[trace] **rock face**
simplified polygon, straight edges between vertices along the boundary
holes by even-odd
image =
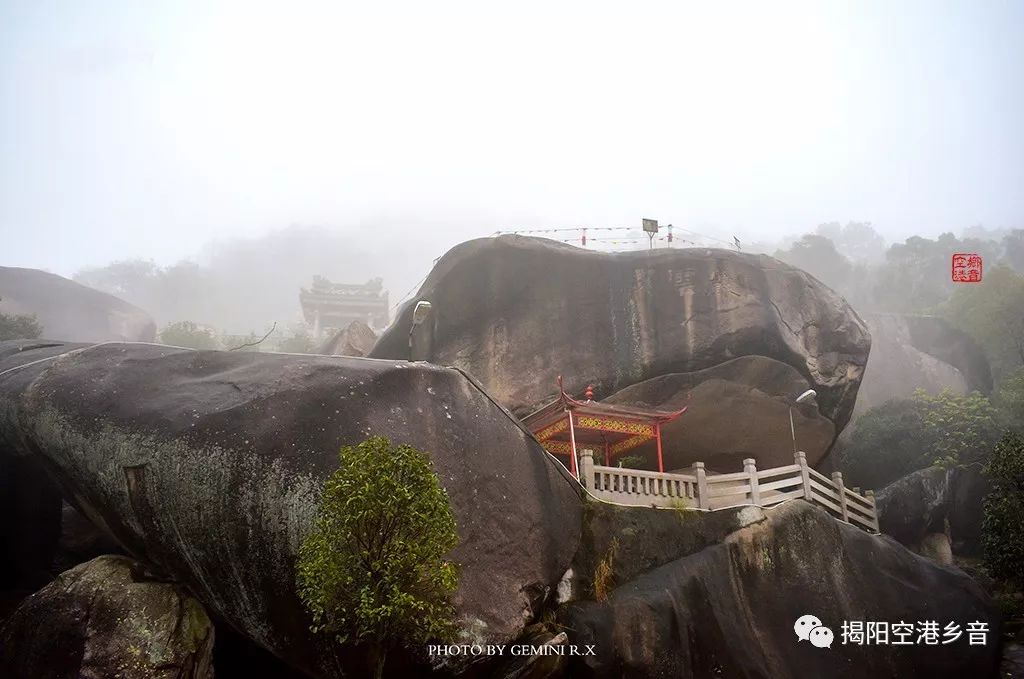
[[[340,671],[332,650],[308,632],[310,621],[294,590],[296,552],[316,513],[323,479],[337,467],[339,448],[378,433],[429,452],[437,475],[449,494],[461,542],[451,555],[463,572],[455,601],[464,634],[483,643],[503,643],[517,636],[563,576],[579,541],[581,506],[578,488],[517,422],[462,373],[425,364],[338,357],[186,350],[155,345],[108,344],[95,347],[25,342],[0,343],[0,454],[41,460],[59,482],[66,497],[135,556],[185,586],[216,614],[264,647],[313,676],[336,676]]]
[[[876,494],[876,503],[881,531],[917,552],[928,553],[937,542],[936,534],[944,536],[953,554],[968,556],[981,555],[981,529],[984,496],[989,492],[989,484],[978,465],[969,465],[948,469],[932,467],[916,471],[890,484]]]
[[[119,555],[122,551],[121,546],[114,539],[97,528],[80,512],[64,501],[61,511],[61,531],[54,562],[57,569],[63,571],[101,556]]]
[[[361,357],[369,355],[378,337],[369,326],[360,321],[354,321],[345,328],[337,332],[331,337],[319,348],[317,353],[325,355],[331,355]]]
[[[711,469],[722,472],[742,471],[744,458],[754,458],[760,468],[783,466],[793,463],[793,447],[788,410],[793,397],[807,389],[809,385],[796,369],[785,363],[761,356],[746,356],[703,370],[690,373],[670,373],[629,386],[607,398],[604,402],[674,411],[686,406],[688,412],[662,429],[667,469],[687,467],[695,461],[703,461]],[[813,464],[828,450],[835,436],[835,425],[820,413],[812,402],[793,407],[794,425],[799,449],[806,452]],[[654,455],[652,443],[637,450],[642,454]]]
[[[414,336],[414,358],[460,367],[475,376],[495,398],[521,416],[555,396],[557,375],[565,376],[567,392],[579,394],[592,382],[598,400],[645,380],[672,373],[693,373],[742,356],[762,356],[791,366],[818,393],[819,410],[839,432],[849,419],[871,342],[865,325],[842,298],[804,272],[766,256],[707,249],[682,249],[610,254],[593,252],[540,239],[504,236],[471,241],[457,246],[441,258],[412,301],[431,301],[432,314]],[[408,353],[408,334],[413,306],[410,302],[376,344],[371,357],[405,358]]]
[[[0,587],[0,619],[22,599],[49,582],[53,575],[52,569],[61,533],[61,492],[46,474],[43,465],[37,460],[4,456],[0,444],[0,515],[9,518],[0,522]]]
[[[915,348],[956,368],[963,376],[969,390],[989,394],[993,388],[993,380],[989,363],[984,351],[969,335],[955,328],[943,319],[935,316],[903,316],[911,342]]]
[[[893,398],[909,398],[918,387],[934,393],[948,387],[960,395],[975,390],[986,394],[992,391],[992,379],[987,360],[982,349],[966,334],[952,327],[941,318],[890,314],[869,314],[864,317],[872,336],[872,349],[857,400],[854,417]]]
[[[1000,668],[1000,672],[999,676],[1003,679],[1024,679],[1024,645],[1016,643],[1006,644],[1004,651],[1004,658]]]
[[[149,579],[140,564],[120,556],[102,556],[60,574],[56,580],[25,600],[0,627],[0,675],[7,677],[34,677],[52,679],[104,679],[110,677],[125,679],[212,679],[211,656],[214,639],[213,628],[202,605],[172,584]]]
[[[156,329],[153,319],[144,311],[111,295],[98,291],[57,275],[33,269],[9,267],[0,267],[0,312],[7,314],[34,314],[43,327],[43,336],[79,342],[126,341],[154,342]]]
[[[693,552],[667,561],[655,560],[653,569],[620,579],[605,602],[579,601],[561,606],[558,621],[567,627],[570,644],[594,644],[597,655],[570,658],[570,676],[595,677],[939,677],[992,676],[999,662],[999,614],[978,584],[961,572],[914,555],[887,537],[875,536],[830,518],[825,512],[799,499],[768,510],[747,508],[736,515],[737,528],[710,546],[697,542]],[[934,646],[906,646],[842,644],[842,621],[898,621],[957,622],[963,632],[968,622],[987,622],[989,629],[987,646],[969,646],[965,634],[953,644]],[[836,637],[830,648],[819,648],[797,638],[793,629],[798,617],[814,614]],[[673,557],[654,545],[639,553],[645,557]],[[621,556],[615,568],[636,569]],[[701,518],[681,519],[683,531]]]

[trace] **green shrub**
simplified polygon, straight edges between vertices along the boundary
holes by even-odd
[[[841,454],[841,465],[849,485],[877,489],[914,471],[936,464],[947,466],[986,461],[999,438],[1004,418],[996,407],[984,396],[976,392],[960,396],[947,389],[933,395],[918,389],[912,399],[896,399],[871,409],[858,419],[849,442]]]
[[[993,399],[1003,416],[1008,428],[1024,433],[1024,368],[1020,368],[1010,375],[1001,383]]]
[[[42,333],[42,328],[35,315],[10,315],[0,313],[0,341],[22,339],[36,339],[40,337]]]
[[[393,446],[387,438],[378,436],[340,450],[340,467],[325,482],[320,511],[313,530],[301,545],[297,567],[298,592],[313,617],[312,631],[332,635],[337,641],[365,646],[380,678],[388,651],[400,644],[412,648],[429,640],[450,640],[456,631],[451,596],[458,584],[458,567],[444,558],[459,542],[448,496],[433,472],[428,455],[408,445]]]
[[[929,466],[932,462],[929,438],[926,434],[924,416],[920,403],[910,399],[896,399],[869,410],[856,421],[849,441],[841,451],[840,464],[848,485],[876,489],[880,489],[892,481],[916,470]]]
[[[948,466],[986,461],[998,441],[1001,433],[999,413],[986,397],[976,392],[965,395],[957,395],[948,388],[933,396],[920,389],[915,392],[915,399],[923,405],[925,425],[932,439],[933,463]]]
[[[212,350],[220,348],[220,344],[214,331],[190,321],[180,321],[170,324],[160,330],[159,337],[161,342],[168,345],[203,350]]]
[[[282,336],[278,341],[276,351],[287,353],[293,353],[310,354],[315,353],[318,347],[317,343],[311,335],[304,325],[295,325],[290,328],[288,334]]]

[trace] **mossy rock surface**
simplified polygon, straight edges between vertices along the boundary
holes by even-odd
[[[310,632],[311,619],[296,593],[296,555],[317,514],[323,482],[339,465],[339,450],[377,434],[424,451],[451,501],[460,543],[449,554],[460,567],[460,585],[454,596],[461,637],[468,643],[507,643],[538,615],[567,570],[580,542],[582,503],[579,486],[521,425],[463,372],[428,364],[329,356],[187,350],[159,345],[113,344],[94,346],[36,342],[0,342],[0,372],[12,369],[0,382],[0,455],[39,462],[89,520],[117,540],[127,552],[192,591],[216,617],[298,669],[314,676],[339,676],[336,643]],[[16,547],[14,535],[6,545],[0,532],[0,548]]]
[[[0,675],[7,677],[35,677],[53,679],[213,679],[211,665],[214,631],[210,619],[201,603],[174,584],[154,579],[139,563],[122,556],[101,556],[60,574],[52,583],[23,601],[0,628]]]
[[[684,525],[667,510],[602,509],[592,515],[578,562],[589,563],[599,554],[609,531],[618,530],[620,545],[615,560],[620,576],[606,601],[578,600],[559,607],[557,623],[569,634],[569,644],[594,644],[597,656],[570,658],[568,676],[603,677],[926,677],[950,678],[993,676],[999,661],[1000,614],[979,584],[959,570],[916,555],[886,536],[874,535],[839,521],[804,500],[793,500],[771,509],[746,508],[733,513],[698,514]],[[989,644],[969,647],[965,636],[957,644],[904,646],[841,644],[843,621],[898,621],[957,622],[963,631],[969,622],[980,621],[989,625]],[[806,613],[817,616],[836,635],[832,648],[818,648],[796,638],[793,623]]]

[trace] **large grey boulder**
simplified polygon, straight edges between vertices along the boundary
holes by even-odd
[[[560,607],[558,619],[580,650],[591,644],[597,654],[570,658],[569,674],[578,677],[849,677],[928,677],[952,679],[993,676],[999,663],[1000,614],[980,586],[963,572],[915,555],[888,537],[870,534],[836,520],[801,499],[765,511],[751,507],[734,512],[735,528],[715,541],[714,532],[726,526],[699,527],[702,517],[680,518],[676,535],[701,535],[703,540],[653,540],[641,533],[629,536],[629,549],[620,541],[613,569],[621,574],[606,601],[579,600]],[[962,636],[954,643],[934,645],[893,645],[871,644],[843,643],[843,621],[911,623],[930,621],[959,624]],[[820,648],[796,638],[794,625],[801,616],[814,615],[835,635],[831,648]],[[968,645],[966,624],[977,621],[988,624],[988,643],[983,646]],[[589,544],[582,550],[596,555],[607,551],[607,543]],[[654,561],[639,574],[633,560]]]
[[[461,372],[424,364],[340,357],[197,351],[153,345],[112,344],[95,347],[9,341],[0,345],[0,454],[42,460],[75,506],[132,554],[188,588],[219,617],[294,666],[318,677],[339,674],[332,644],[309,633],[309,619],[295,592],[295,555],[314,518],[324,478],[338,467],[338,448],[380,434],[429,452],[438,477],[449,493],[461,543],[450,555],[462,568],[455,602],[465,638],[484,643],[503,643],[515,638],[541,609],[564,574],[578,543],[582,510],[577,486],[510,415]]]
[[[376,342],[377,336],[371,328],[363,322],[357,320],[351,322],[348,326],[336,332],[319,347],[317,353],[327,355],[334,355],[360,357],[368,355]]]
[[[0,313],[34,315],[43,327],[43,336],[78,342],[128,341],[155,341],[156,326],[152,318],[143,310],[107,293],[101,292],[54,274],[34,269],[0,266]]]
[[[664,426],[662,432],[665,464],[668,469],[688,467],[695,461],[702,461],[710,468],[720,472],[742,471],[745,458],[755,459],[759,468],[777,467],[794,463],[793,434],[790,429],[789,410],[793,397],[811,386],[796,369],[786,363],[762,356],[745,356],[702,370],[689,373],[671,373],[648,379],[620,390],[604,401],[610,403],[664,410],[688,409],[684,415]],[[835,424],[819,412],[814,402],[793,406],[794,428],[799,449],[807,453],[812,463],[818,461],[835,438]],[[654,443],[636,449],[637,453],[654,456]]]
[[[51,679],[212,679],[213,627],[202,604],[173,584],[153,579],[141,564],[120,556],[101,556],[61,574],[51,583],[25,600],[0,626],[0,676]]]
[[[433,304],[431,316],[414,336],[414,357],[459,367],[476,377],[497,400],[521,416],[555,396],[557,375],[564,375],[568,392],[579,394],[592,382],[598,401],[629,386],[661,375],[702,370],[741,356],[763,356],[789,365],[819,393],[818,409],[839,432],[850,417],[871,341],[864,323],[841,297],[809,275],[768,256],[709,249],[676,249],[611,254],[588,251],[547,240],[512,236],[467,241],[448,252],[437,263],[411,302],[426,300]],[[413,304],[408,303],[378,341],[370,356],[396,358],[406,357]]]
[[[979,464],[947,468],[935,466],[916,471],[895,481],[876,493],[876,502],[881,530],[915,551],[929,551],[927,546],[936,544],[936,533],[945,537],[953,554],[978,557],[981,551],[981,530],[983,515],[983,502],[990,489],[990,485]]]
[[[988,359],[984,350],[970,335],[954,327],[942,317],[919,315],[908,315],[903,317],[913,346],[957,369],[963,376],[969,390],[989,394],[993,388],[993,379]]]
[[[874,313],[863,316],[872,336],[872,348],[858,396],[854,413],[855,418],[891,399],[911,397],[917,388],[935,393],[947,388],[959,394],[977,391],[986,394],[992,391],[992,379],[985,352],[967,335],[937,317]]]

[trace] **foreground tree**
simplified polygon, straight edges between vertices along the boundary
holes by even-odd
[[[992,485],[992,490],[985,500],[982,539],[985,563],[991,575],[997,578],[1009,580],[1023,578],[1020,569],[1024,561],[1024,437],[1015,432],[1009,432],[1001,439],[986,467],[986,471]]]
[[[347,446],[340,451],[340,468],[326,480],[318,519],[311,534],[302,542],[297,565],[298,592],[313,617],[313,631],[330,634],[339,642],[365,647],[377,678],[382,676],[387,653],[398,645],[414,648],[430,640],[447,640],[455,633],[454,608],[450,599],[458,584],[458,567],[444,558],[459,542],[447,494],[432,471],[428,455],[407,445],[392,446],[386,437],[372,437],[355,447]]]

